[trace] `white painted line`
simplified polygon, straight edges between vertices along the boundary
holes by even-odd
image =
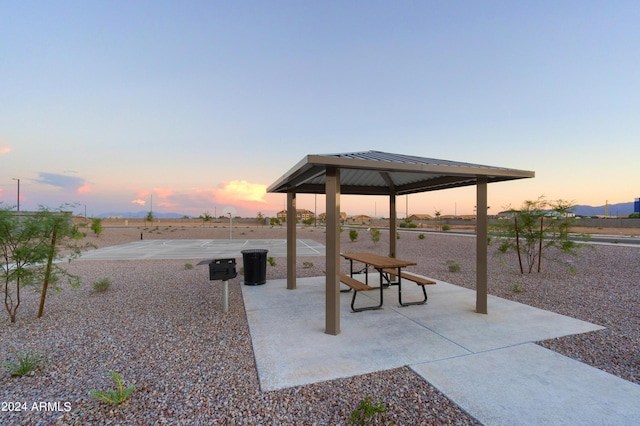
[[[299,242],[303,244],[308,248],[314,252],[318,254],[322,254],[322,253],[318,251],[314,248],[308,244],[303,240],[298,240]]]

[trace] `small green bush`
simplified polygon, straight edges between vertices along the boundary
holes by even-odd
[[[103,230],[102,219],[100,218],[95,218],[91,220],[91,228],[96,236],[97,238],[101,234]]]
[[[460,266],[456,261],[452,260],[448,260],[447,263],[449,272],[458,272],[461,270]]]
[[[358,234],[357,230],[353,229],[352,228],[349,232],[349,236],[351,241],[353,242],[357,240],[358,236]]]
[[[106,277],[92,283],[93,290],[97,292],[104,292],[110,289],[111,282],[110,278]]]
[[[447,224],[446,224],[442,226],[442,231],[447,231],[451,230],[451,226]]]
[[[194,268],[194,265],[190,263],[186,263],[184,266],[185,271],[186,270],[189,270]]]
[[[23,356],[15,351],[14,354],[17,360],[17,363],[11,362],[4,363],[3,366],[11,376],[22,376],[26,375],[32,371],[36,370],[41,364],[41,359],[39,355],[26,350]]]
[[[513,287],[513,292],[518,293],[522,292],[523,290],[519,283],[515,283]]]
[[[380,241],[381,235],[381,233],[379,229],[375,228],[371,228],[370,230],[370,234],[373,242],[376,244]]]
[[[358,403],[352,412],[347,423],[350,425],[364,425],[370,423],[370,419],[379,414],[383,415],[389,412],[389,408],[385,406],[383,402],[373,403],[371,397],[367,396],[366,398]]]
[[[313,262],[308,261],[304,261],[306,262],[303,262],[303,268],[312,268],[314,266]]]
[[[96,390],[91,390],[90,394],[101,401],[110,404],[117,405],[123,402],[131,395],[135,388],[134,384],[126,389],[124,389],[123,382],[119,374],[114,371],[110,371],[110,374],[114,381],[117,389],[110,389],[106,391]]]
[[[267,258],[267,261],[271,267],[276,266],[276,262],[274,258],[270,256],[270,257]]]
[[[422,240],[425,239],[425,235],[421,233],[421,234],[418,235],[418,238]]]

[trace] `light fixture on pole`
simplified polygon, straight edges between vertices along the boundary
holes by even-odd
[[[228,206],[223,209],[223,214],[229,216],[229,238],[231,241],[232,237],[232,226],[233,228],[232,221],[232,216],[236,214],[236,210],[233,206]]]
[[[20,209],[20,179],[18,178],[12,178],[12,179],[17,181],[17,210],[19,213]]]

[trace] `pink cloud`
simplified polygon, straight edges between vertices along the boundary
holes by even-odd
[[[131,203],[141,205],[139,206],[144,206],[146,203],[146,201],[142,199],[135,199],[131,201]]]
[[[154,192],[162,199],[166,199],[175,194],[175,190],[174,189],[166,188],[154,188]]]
[[[92,191],[91,187],[87,184],[81,186],[77,189],[77,193],[82,194],[87,194],[92,192]]]
[[[223,183],[223,188],[214,191],[216,197],[222,202],[226,202],[230,203],[235,202],[258,202],[263,203],[267,202],[264,198],[267,186],[263,184],[255,184],[244,181],[232,181]]]
[[[11,152],[11,148],[7,146],[0,146],[0,155],[6,154],[10,152]]]

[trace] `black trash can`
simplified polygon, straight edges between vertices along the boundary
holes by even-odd
[[[269,250],[263,249],[252,249],[248,250],[244,250],[241,252],[243,256],[244,274],[244,281],[245,285],[261,285],[266,283],[266,256]]]

